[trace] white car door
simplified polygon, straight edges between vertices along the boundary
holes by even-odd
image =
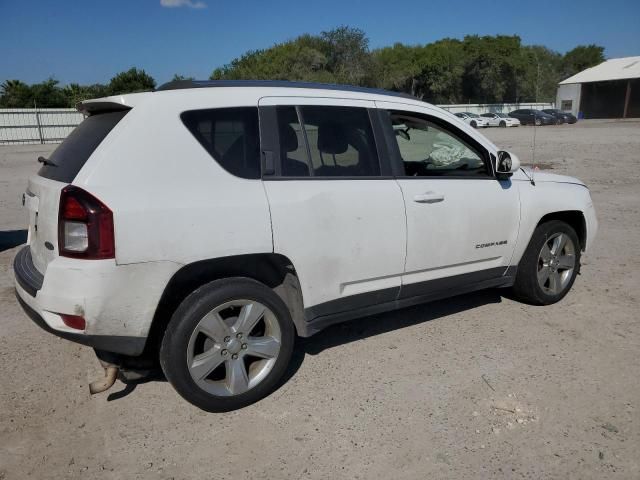
[[[489,126],[499,126],[500,121],[499,117],[495,114],[491,114],[490,116],[483,116],[484,119],[488,122]]]
[[[267,168],[263,180],[271,211],[274,252],[289,257],[295,268],[301,285],[306,317],[310,319],[352,310],[395,300],[399,292],[406,251],[406,224],[402,192],[390,173],[388,159],[381,149],[376,147],[374,128],[379,128],[369,117],[378,113],[373,102],[341,99],[292,97],[267,97],[259,101],[262,127],[261,141],[265,164],[272,161],[273,169]]]
[[[496,180],[490,162],[495,148],[480,135],[470,129],[452,125],[440,109],[376,101],[377,106],[390,112],[394,130],[397,147],[396,177],[403,193],[407,217],[407,255],[403,280],[402,297],[419,295],[426,289],[451,288],[498,279],[505,274],[511,259],[518,233],[519,219],[519,197],[517,188],[508,180]]]

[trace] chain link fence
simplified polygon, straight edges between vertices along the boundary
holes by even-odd
[[[60,108],[48,109],[32,108],[34,109],[0,109],[0,145],[23,144],[33,144],[60,143],[85,117],[75,109],[64,109]]]

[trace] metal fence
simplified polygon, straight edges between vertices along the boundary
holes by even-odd
[[[59,143],[84,119],[84,115],[73,109],[35,109],[0,109],[0,144],[34,144]],[[553,103],[526,103],[519,104],[511,103],[509,104],[474,104],[440,105],[438,106],[453,113],[461,112],[484,113],[489,112],[504,113],[523,108],[534,109],[555,108]]]
[[[59,143],[84,119],[83,115],[74,109],[44,109],[34,108],[32,109],[0,109],[0,144],[34,144]]]

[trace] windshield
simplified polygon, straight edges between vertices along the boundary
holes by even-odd
[[[466,113],[466,115],[472,118],[479,118],[479,115],[478,115],[474,113]]]
[[[497,113],[498,116],[502,118],[509,118],[509,115],[504,113]]]

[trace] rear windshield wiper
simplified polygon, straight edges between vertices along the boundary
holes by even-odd
[[[39,156],[37,160],[38,160],[39,163],[41,163],[46,166],[51,166],[55,167],[59,166],[57,164],[42,156]]]

